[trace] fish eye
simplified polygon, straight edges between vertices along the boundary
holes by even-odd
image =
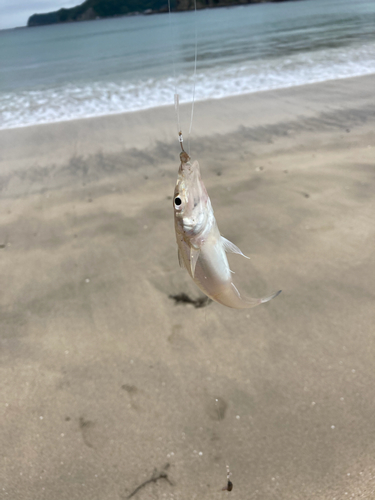
[[[182,201],[180,197],[178,196],[177,196],[174,201],[175,204],[178,208],[182,203]]]

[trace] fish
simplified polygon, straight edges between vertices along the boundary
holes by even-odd
[[[205,295],[220,304],[235,309],[245,309],[254,307],[267,302],[279,295],[280,290],[262,298],[248,298],[241,295],[232,280],[232,271],[230,270],[226,253],[238,254],[248,259],[237,246],[221,235],[214,214],[210,199],[201,177],[199,163],[195,161],[191,163],[189,155],[183,150],[180,155],[180,164],[173,199],[176,240],[178,248],[178,258],[180,266],[186,269],[196,284]]]

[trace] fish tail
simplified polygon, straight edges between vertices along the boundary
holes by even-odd
[[[240,297],[241,303],[241,308],[250,308],[255,307],[261,304],[268,302],[277,296],[281,293],[281,289],[280,291],[275,292],[270,295],[266,297],[258,298],[254,298]]]
[[[237,309],[245,309],[255,307],[263,303],[265,303],[271,300],[281,293],[281,290],[273,293],[268,296],[261,298],[254,298],[242,297],[238,290],[232,281],[231,287],[224,292],[219,295],[211,297],[218,302],[229,307]]]
[[[265,303],[271,300],[277,296],[282,292],[282,290],[278,290],[280,291],[275,292],[270,295],[266,297],[264,297],[260,299],[260,303]]]

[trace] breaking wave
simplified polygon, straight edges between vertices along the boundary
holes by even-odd
[[[172,78],[149,79],[136,81],[112,82],[101,81],[76,84],[68,84],[57,87],[28,91],[16,91],[0,94],[0,129],[5,129],[113,114],[124,113],[173,104],[173,96],[176,87],[182,102],[190,102],[192,97],[192,80],[182,76],[176,79]],[[196,100],[217,99],[237,95],[320,82],[328,80],[359,76],[375,73],[375,43],[368,43],[357,47],[335,48],[301,53],[281,58],[250,61],[240,65],[231,65],[196,73]]]

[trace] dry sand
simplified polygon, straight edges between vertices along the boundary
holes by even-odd
[[[194,299],[201,296],[185,271],[178,268],[171,198],[177,173],[179,151],[172,108],[0,132],[0,267],[1,284],[0,379],[0,497],[15,500],[124,500],[146,481],[132,499],[216,499],[267,500],[375,498],[375,203],[375,106],[373,95],[375,76],[362,77],[196,104],[192,156],[199,160],[221,232],[251,257],[251,262],[236,256],[230,258],[239,289],[254,297],[282,287],[284,293],[269,303],[248,311],[231,310],[214,303],[201,308],[177,303],[168,296],[185,293]],[[234,487],[231,493],[219,491],[226,483],[226,464],[230,465]]]

